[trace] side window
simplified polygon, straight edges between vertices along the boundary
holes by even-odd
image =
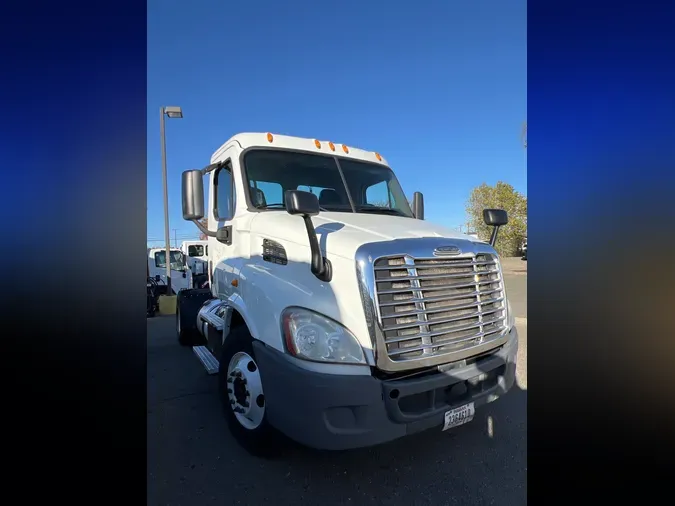
[[[155,263],[156,267],[165,267],[166,265],[165,260],[166,256],[165,252],[156,252],[154,256],[155,258]]]
[[[233,217],[234,207],[234,194],[232,172],[229,162],[225,167],[217,170],[214,176],[214,214],[216,219],[221,220],[229,220]]]
[[[382,181],[367,188],[365,193],[366,204],[379,207],[391,207],[392,200],[387,182],[386,181]]]
[[[192,257],[196,257],[203,256],[204,252],[204,249],[202,245],[191,245],[189,246],[188,247],[188,256]]]

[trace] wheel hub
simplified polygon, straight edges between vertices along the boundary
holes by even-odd
[[[243,352],[239,352],[234,355],[230,361],[227,372],[227,392],[229,403],[238,421],[246,428],[252,430],[259,426],[264,416],[265,405],[261,379],[257,365],[251,356]]]

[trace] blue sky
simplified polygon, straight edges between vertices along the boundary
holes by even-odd
[[[464,205],[473,186],[504,180],[526,195],[526,160],[519,133],[527,112],[526,2],[501,0],[390,2],[305,2],[249,2],[148,0],[148,239],[163,239],[163,215],[159,123],[159,108],[164,105],[181,105],[185,118],[166,121],[171,235],[180,239],[198,235],[195,226],[182,220],[180,204],[180,173],[209,164],[211,154],[235,132],[260,131],[331,140],[384,154],[409,197],[416,190],[425,194],[426,219],[453,228],[465,222]]]

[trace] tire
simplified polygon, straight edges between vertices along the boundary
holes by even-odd
[[[219,392],[229,430],[240,446],[253,456],[265,458],[272,458],[283,454],[285,440],[281,434],[268,423],[264,405],[264,395],[252,345],[253,340],[246,326],[242,325],[233,329],[223,344],[219,365]],[[243,410],[243,413],[235,413],[235,409]],[[245,379],[246,385],[240,382]]]

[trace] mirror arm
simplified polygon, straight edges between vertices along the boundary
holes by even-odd
[[[202,176],[203,176],[217,169],[224,167],[227,164],[224,162],[217,162],[209,165],[201,169]]]
[[[199,220],[191,220],[198,228],[201,232],[209,237],[215,237],[217,236],[217,232],[213,231],[209,231],[204,225],[199,222]]]
[[[328,259],[324,258],[320,249],[317,236],[310,216],[304,214],[302,217],[305,224],[310,246],[311,258],[311,272],[320,280],[326,282],[330,282],[332,278],[332,267]]]
[[[494,226],[492,231],[490,241],[490,245],[493,247],[495,247],[497,239],[499,228],[500,230],[500,226]]]

